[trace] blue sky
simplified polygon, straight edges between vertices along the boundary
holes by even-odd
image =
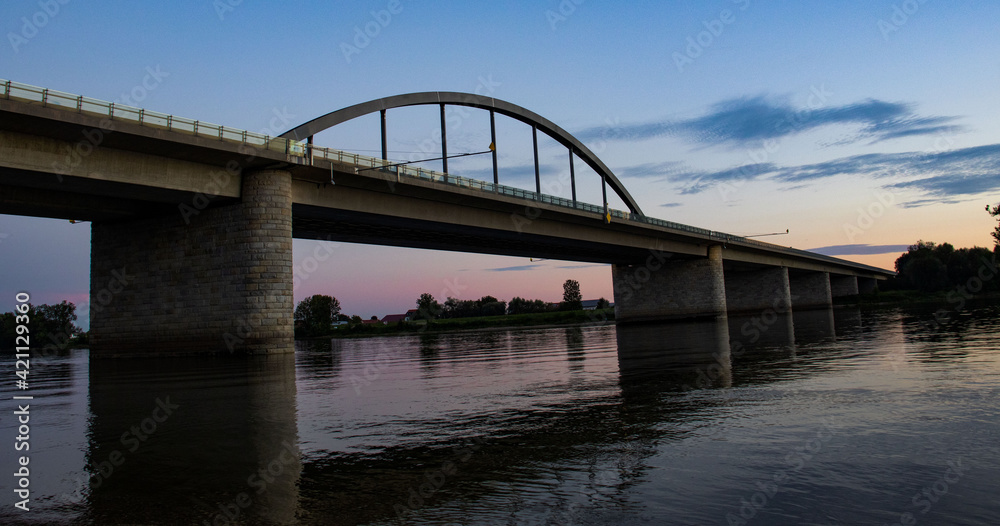
[[[587,0],[476,3],[423,1],[291,2],[216,1],[108,2],[6,0],[0,6],[0,78],[111,100],[128,98],[139,107],[246,129],[280,132],[327,112],[378,97],[417,91],[480,91],[534,110],[582,139],[617,173],[648,215],[736,234],[791,232],[768,240],[889,268],[902,247],[923,239],[965,246],[990,246],[991,221],[982,206],[998,200],[1000,157],[1000,39],[996,31],[1000,5],[983,2],[967,5],[936,1],[795,2],[715,1],[610,3]],[[607,266],[341,244],[330,259],[295,291],[297,300],[317,292],[338,296],[346,312],[366,316],[405,311],[425,290],[438,297],[525,296],[558,301],[565,278],[579,279],[586,297],[612,296]],[[88,290],[89,226],[53,220],[0,216],[0,295],[29,289],[38,302],[84,301]],[[390,157],[409,160],[437,156],[435,108],[412,108],[389,113]],[[519,123],[500,120],[501,183],[532,188],[530,131]],[[317,137],[319,144],[374,155],[379,146],[376,120],[367,117]],[[482,150],[489,142],[488,114],[470,110],[449,133],[449,154]],[[565,151],[551,141],[542,140],[543,179],[555,193],[569,193],[554,182],[567,170]],[[470,158],[450,164],[452,173],[487,178],[488,159]],[[598,178],[581,170],[581,199],[600,203]],[[315,242],[295,241],[297,263],[315,250]],[[160,79],[152,90],[137,90],[151,70]]]

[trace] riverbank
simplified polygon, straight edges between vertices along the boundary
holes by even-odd
[[[954,290],[931,292],[924,292],[913,290],[899,290],[895,291],[887,291],[833,299],[835,306],[855,306],[861,308],[874,308],[900,306],[923,305],[945,304],[969,301],[992,300],[1000,300],[1000,292],[982,292],[974,294],[964,290]]]
[[[366,324],[334,329],[330,334],[315,336],[296,336],[297,340],[324,338],[345,338],[405,334],[451,332],[492,328],[537,326],[546,327],[565,325],[574,325],[614,321],[614,308],[587,311],[562,311],[538,313],[462,318],[393,323],[388,325],[378,324]]]

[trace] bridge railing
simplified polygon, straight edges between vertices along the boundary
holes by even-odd
[[[394,164],[390,161],[330,148],[318,147],[298,141],[156,112],[116,103],[0,79],[3,98],[107,118],[111,120],[124,120],[150,127],[242,144],[295,156],[317,158],[393,173],[400,177],[407,177],[467,188],[604,215],[606,208],[600,206],[514,187],[444,173],[411,166]],[[763,242],[757,240],[630,213],[615,209],[607,209],[611,217],[700,235],[724,242],[732,242],[826,259],[818,254]]]

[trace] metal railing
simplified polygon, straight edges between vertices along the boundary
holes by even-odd
[[[516,198],[588,212],[604,217],[605,207],[532,191],[395,163],[391,161],[330,148],[312,146],[303,142],[185,118],[115,103],[0,79],[3,98],[50,107],[117,120],[123,120],[158,129],[244,144],[256,148],[279,152],[298,157],[318,158],[347,164],[362,168],[374,168],[405,177],[483,191]],[[698,235],[726,243],[734,243],[843,263],[840,259],[743,237],[649,217],[609,208],[607,212],[614,218]]]

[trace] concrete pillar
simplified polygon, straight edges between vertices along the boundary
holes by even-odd
[[[264,171],[242,175],[242,195],[239,203],[162,216],[92,224],[91,263],[91,355],[138,355],[213,352],[270,353],[293,352],[292,240],[291,177],[286,171]]]
[[[717,317],[726,315],[726,300],[721,251],[721,247],[714,246],[708,248],[708,257],[690,260],[662,260],[651,258],[643,265],[612,265],[616,320],[620,322],[647,321],[699,317]]]
[[[830,279],[831,293],[833,298],[852,296],[857,296],[859,293],[858,278],[854,276],[848,276],[831,274]]]
[[[877,280],[874,278],[857,277],[858,287],[858,292],[861,294],[870,294],[876,291],[877,287]]]
[[[789,277],[793,309],[816,308],[826,308],[832,306],[832,297],[829,273],[822,272],[802,271],[804,272],[790,272]]]
[[[727,270],[724,277],[725,281],[726,304],[729,314],[740,313],[759,313],[769,309],[773,310],[779,313],[787,313],[791,308],[791,294],[787,267],[771,267],[758,270],[744,271]]]

